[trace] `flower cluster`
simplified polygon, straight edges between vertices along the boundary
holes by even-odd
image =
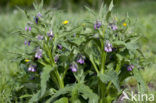
[[[42,49],[38,48],[35,54],[35,58],[40,59],[42,58]]]
[[[34,65],[30,65],[28,69],[28,71],[33,72],[37,71],[36,70],[35,68],[37,67]]]
[[[76,63],[72,63],[70,67],[71,71],[73,72],[77,72],[78,66]]]
[[[134,69],[134,65],[129,65],[127,68],[128,71],[132,71]]]
[[[51,29],[47,34],[50,38],[51,40],[54,36],[53,31]]]
[[[103,24],[99,21],[95,21],[97,22],[94,24],[94,29],[99,29],[102,25]]]
[[[26,25],[25,30],[25,31],[29,31],[27,30],[31,31],[31,27],[29,26],[28,28]]]
[[[107,52],[112,52],[112,43],[111,45],[109,41],[106,41],[105,48],[103,49]]]
[[[26,45],[30,46],[31,41],[29,40],[30,41],[25,40],[24,43]]]

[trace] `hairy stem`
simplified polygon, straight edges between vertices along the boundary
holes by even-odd
[[[54,73],[55,75],[58,83],[57,84],[59,87],[60,88],[64,88],[64,83],[63,79],[59,73],[57,68],[56,70],[55,68]],[[48,54],[51,62],[51,66],[54,67],[55,67],[56,64],[55,64],[54,60],[51,49],[48,44],[47,42]],[[55,82],[56,83],[56,79]]]

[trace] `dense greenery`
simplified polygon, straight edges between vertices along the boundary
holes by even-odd
[[[23,69],[19,69],[18,65],[8,60],[12,54],[13,53],[24,53],[23,49],[27,48],[29,46],[24,46],[24,39],[17,37],[17,32],[14,31],[19,30],[19,26],[23,31],[21,32],[25,32],[24,27],[25,28],[27,21],[27,19],[19,12],[15,11],[13,15],[7,14],[3,15],[0,19],[2,23],[0,32],[1,36],[1,50],[0,54],[1,58],[1,63],[0,67],[1,71],[0,73],[2,74],[0,77],[3,82],[1,82],[1,89],[0,87],[1,95],[1,101],[2,103],[7,101],[8,102],[12,100],[15,101],[23,101],[28,100],[30,99],[32,95],[27,95],[31,93],[36,93],[37,91],[31,83],[27,83],[33,81],[28,79],[32,76],[30,72],[30,77]],[[139,15],[140,15],[137,23],[135,24],[132,20],[136,21],[136,18],[131,17],[131,21],[132,23],[127,25],[130,27],[133,27],[128,25],[133,25],[133,23],[136,27],[132,29],[136,32],[141,34],[142,36],[139,44],[142,49],[143,50],[146,57],[153,57],[149,60],[152,62],[151,59],[154,61],[155,59],[154,55],[155,51],[155,47],[153,42],[155,41],[155,28],[154,30],[155,24],[155,14],[151,11],[151,15],[148,10],[149,7],[149,11],[151,7],[146,5],[146,7],[147,13],[144,9],[142,12],[143,7],[145,6],[140,4],[140,9],[137,4],[136,8],[138,8]],[[80,27],[85,22],[87,22],[83,20],[84,17],[88,17],[89,13],[83,14],[79,17],[75,14],[66,14],[54,11],[53,13],[57,15],[58,21],[58,25],[62,25],[63,20],[69,20],[69,24],[65,26],[71,29],[73,24],[75,26],[80,23]],[[141,72],[146,82],[150,85],[154,85],[154,79],[152,79],[155,74],[155,65],[151,65],[150,69],[141,70]],[[136,86],[135,78],[131,77],[130,77],[128,81],[124,81],[130,85],[127,86]],[[85,88],[81,85],[75,85],[75,88],[72,93],[76,95],[75,93],[77,90],[83,92],[87,92],[80,89],[82,88],[78,89],[76,87],[80,87]],[[94,24],[96,20],[91,19],[92,23],[90,24],[85,23],[87,28],[88,26],[92,29]],[[34,11],[30,11],[30,16],[32,17],[38,13]],[[67,92],[65,91],[64,91],[66,95],[66,93],[71,91],[72,86],[67,87],[69,86],[66,87]],[[87,60],[89,56],[85,56],[85,62],[89,62],[91,60]],[[121,18],[121,20],[126,17],[119,16],[118,15],[119,23]],[[50,89],[50,93],[54,94],[52,92],[56,90]],[[91,101],[93,97],[97,96],[93,95],[88,97],[90,97]],[[68,83],[72,81],[73,84],[73,80],[69,81],[65,81],[65,83]],[[86,90],[92,94],[89,89],[87,87]],[[130,11],[130,15],[135,12],[134,11]],[[49,71],[45,71],[43,75],[42,77]],[[33,26],[32,28],[32,32],[36,32],[36,30],[33,30]],[[63,100],[67,101],[67,98],[63,98]],[[47,85],[48,89],[51,85]],[[145,14],[149,13],[150,14],[149,16]],[[2,21],[7,21],[6,23],[2,22]],[[76,96],[72,98],[75,100]],[[40,88],[40,84],[39,83],[38,87]],[[42,14],[43,15],[45,11],[43,11]],[[73,32],[77,32],[79,30],[77,30]],[[16,62],[16,59],[12,60]],[[44,91],[44,88],[40,90]],[[135,15],[136,17],[136,14],[132,14]],[[67,37],[70,36],[69,34]],[[55,29],[54,32],[56,32]],[[24,63],[24,61],[21,62]],[[8,20],[9,17],[9,22]],[[48,29],[47,32],[49,31]],[[26,58],[29,59],[31,58]]]
[[[102,2],[103,2],[108,5],[110,4],[111,0],[44,0],[44,4],[45,4],[50,7],[61,9],[72,9],[77,10],[77,8],[82,9],[84,5],[90,6],[91,7],[95,9],[98,9],[100,6]],[[35,1],[39,2],[42,0],[0,0],[0,4],[2,7],[6,7],[11,8],[18,6],[23,7],[28,7],[26,8],[33,7],[33,2]],[[120,4],[125,3],[127,4],[133,2],[138,2],[151,1],[155,1],[153,0],[114,0],[114,4]]]

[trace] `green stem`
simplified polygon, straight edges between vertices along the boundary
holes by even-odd
[[[104,50],[104,45],[103,40],[99,41],[101,42],[101,64],[100,71],[103,75],[105,71],[105,67],[106,57],[107,55],[105,51]],[[100,90],[99,93],[100,91],[100,103],[105,103],[106,102],[105,97],[105,88],[106,90],[105,84],[100,81],[99,80],[100,88],[99,86]]]
[[[64,84],[63,80],[58,71],[58,69],[55,69],[54,73],[55,73],[57,81],[58,79],[57,83],[58,81],[57,85],[59,85],[59,88],[64,88]],[[51,66],[54,67],[55,67],[56,64],[55,64],[53,56],[50,48],[47,42],[48,54],[51,62]],[[56,80],[55,81],[56,83]]]
[[[98,75],[99,71],[95,63],[91,57],[90,59],[91,63],[92,63],[95,70]]]
[[[100,99],[99,103],[105,103],[105,92],[104,94],[105,90],[105,84],[100,81],[99,80],[99,84],[100,88],[99,86],[100,90],[99,88],[100,92],[99,90],[100,95]]]
[[[105,70],[105,68],[106,56],[107,55],[106,52],[103,51],[102,54],[102,59],[101,64],[102,62],[101,67],[101,73],[104,74]]]
[[[104,50],[104,45],[103,40],[100,40],[101,44],[101,73],[103,74],[105,70],[105,68],[106,56],[107,55],[105,51]]]
[[[67,66],[65,69],[65,70],[62,76],[62,78],[63,80],[65,76],[69,67]]]
[[[64,83],[63,79],[59,74],[58,70],[55,71],[58,81],[59,87],[60,88],[64,88]]]
[[[101,31],[100,29],[99,32],[102,37],[100,40],[101,46],[101,60],[100,71],[103,75],[105,71],[105,66],[106,58],[107,54],[106,53],[104,50],[104,34],[105,32],[104,27]],[[100,92],[99,90],[100,97],[100,101],[99,102],[101,103],[105,103],[106,102],[105,97],[105,88],[106,90],[105,84],[100,81],[99,80],[99,85],[100,87],[99,88]]]

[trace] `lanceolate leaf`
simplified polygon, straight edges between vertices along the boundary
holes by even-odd
[[[88,11],[90,13],[94,16],[96,16],[95,12],[86,6],[85,7]]]
[[[51,98],[48,98],[50,99],[45,102],[48,103],[54,102],[55,99],[60,96],[64,94],[70,93],[71,95],[72,93],[73,89],[75,92],[76,88],[79,95],[82,94],[82,97],[84,97],[84,99],[88,99],[90,101],[87,103],[98,103],[98,99],[99,97],[94,93],[93,92],[89,87],[83,84],[76,84],[72,86],[66,86],[66,87],[61,89],[54,94]],[[64,103],[63,101],[62,103]]]
[[[37,93],[33,95],[31,99],[30,98],[29,103],[37,102],[41,97],[45,94],[47,86],[47,81],[49,80],[50,74],[51,71],[55,69],[53,68],[49,65],[48,65],[44,67],[43,70],[42,74],[41,75],[41,88]]]
[[[87,103],[98,103],[98,99],[99,97],[94,93],[93,92],[89,87],[83,84],[78,84],[78,90],[79,94],[80,94],[84,95],[82,96],[89,99],[89,102]]]
[[[64,97],[54,102],[55,103],[68,103],[68,98]]]
[[[74,86],[66,86],[66,87],[59,90],[50,98],[46,101],[46,103],[50,103],[54,101],[54,99],[55,99],[60,96],[64,94],[70,93],[72,91],[73,87]]]
[[[43,70],[42,74],[41,75],[41,98],[43,96],[46,90],[47,84],[48,79],[49,81],[50,73],[51,71],[55,69],[53,68],[49,65],[48,65],[44,67]]]
[[[120,90],[119,81],[118,82],[118,77],[117,73],[113,70],[108,70],[110,71],[107,71],[103,74],[99,74],[99,76],[100,80],[104,83],[108,83],[110,80],[118,90]]]
[[[136,68],[134,69],[133,70],[134,76],[141,87],[141,92],[146,92],[147,91],[147,87],[143,79],[142,75],[141,75],[139,70]]]
[[[40,89],[36,94],[35,93],[29,101],[29,103],[32,103],[37,102],[40,96],[40,92],[41,94]]]
[[[113,0],[112,0],[109,6],[108,11],[106,17],[107,22],[111,16],[111,10],[113,9],[114,5],[113,4]]]
[[[113,0],[112,0],[109,6],[109,11],[111,11],[113,9],[114,5],[113,4]]]

